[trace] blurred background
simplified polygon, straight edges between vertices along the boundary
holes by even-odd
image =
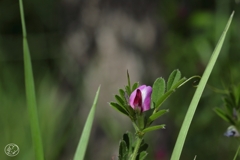
[[[118,144],[124,132],[128,130],[132,131],[130,120],[110,107],[107,102],[114,101],[114,95],[127,84],[126,72],[129,71],[132,82],[138,81],[142,84],[152,85],[157,76],[167,78],[173,69],[179,69],[183,76],[202,75],[211,54],[223,30],[232,11],[235,10],[234,18],[219,58],[208,82],[209,86],[220,88],[239,82],[240,36],[239,30],[240,24],[240,1],[228,0],[218,0],[214,1],[202,0],[183,1],[151,0],[130,0],[126,1],[108,0],[63,0],[59,1],[51,0],[23,0],[24,6],[29,45],[31,53],[37,96],[39,116],[45,155],[45,160],[69,160],[73,158],[86,118],[93,101],[97,88],[101,83],[101,89],[92,132],[85,159],[90,160],[116,160],[118,153]],[[30,126],[26,103],[23,67],[22,34],[18,0],[0,0],[0,150],[0,160],[30,160],[34,159],[31,137]],[[218,160],[232,159],[240,143],[235,139],[222,136],[228,125],[213,112],[213,108],[223,106],[222,95],[215,93],[211,88],[207,86],[200,102],[187,137],[181,158],[185,160],[192,159],[197,155],[197,159]],[[171,111],[155,123],[166,124],[166,129],[153,132],[146,135],[146,141],[150,146],[148,150],[149,154],[147,160],[168,160],[172,152],[178,133],[195,90],[192,84],[188,83],[171,96],[162,108],[167,108]],[[9,157],[2,151],[8,143],[15,143],[20,147],[20,153],[15,157]]]

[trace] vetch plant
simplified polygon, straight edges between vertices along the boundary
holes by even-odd
[[[135,134],[128,132],[125,133],[120,141],[119,148],[119,160],[144,160],[147,156],[147,150],[148,146],[144,141],[144,137],[146,133],[160,129],[164,129],[166,124],[156,125],[152,125],[155,120],[168,112],[168,109],[159,109],[168,97],[184,84],[194,78],[200,78],[200,76],[193,76],[190,78],[181,77],[181,72],[178,70],[174,70],[168,78],[167,82],[161,77],[156,79],[152,86],[142,85],[140,87],[138,82],[131,85],[129,74],[127,72],[128,85],[126,85],[124,89],[119,89],[119,94],[115,95],[116,102],[109,102],[110,106],[128,117],[132,123],[135,130]],[[24,66],[27,103],[32,137],[34,151],[36,160],[44,160],[44,153],[40,131],[36,102],[34,82],[30,53],[27,40],[27,34],[25,24],[22,0],[19,0],[23,35],[23,44]],[[186,136],[199,101],[219,54],[234,13],[233,12],[220,39],[201,78],[191,102],[183,123],[171,157],[171,160],[179,160]],[[240,123],[239,119],[240,111],[239,105],[240,103],[240,84],[238,86],[231,88],[224,99],[225,110],[216,107],[215,111],[221,118],[230,123],[230,126],[225,134],[227,137],[239,137]],[[84,158],[90,135],[92,125],[94,118],[95,110],[100,89],[99,86],[94,101],[86,122],[73,160],[83,160]],[[240,148],[239,146],[234,159],[237,157]]]
[[[120,142],[119,151],[119,159],[122,160],[128,159],[133,160],[142,160],[146,158],[147,154],[146,150],[148,145],[144,143],[143,138],[146,132],[154,131],[155,130],[164,128],[164,124],[160,125],[150,126],[152,122],[167,112],[167,110],[158,110],[162,104],[174,91],[185,83],[192,78],[194,78],[197,76],[194,76],[186,80],[186,78],[181,78],[181,74],[179,70],[174,70],[168,78],[167,87],[163,78],[158,78],[154,83],[152,88],[151,103],[151,109],[144,112],[139,112],[139,109],[133,110],[129,103],[128,98],[136,88],[138,88],[139,83],[134,83],[132,87],[130,83],[129,74],[128,77],[128,84],[125,88],[125,92],[122,88],[119,91],[120,96],[115,94],[115,98],[118,103],[112,102],[110,104],[111,106],[120,112],[126,115],[131,119],[136,132],[135,134],[135,138],[136,139],[132,138],[132,134],[128,133],[124,134],[123,138]],[[171,156],[171,160],[179,160],[189,128],[198,104],[204,89],[219,55],[227,32],[232,20],[234,13],[234,11],[230,17],[224,31],[223,32],[205,70],[193,97],[186,115],[179,133],[173,152]],[[140,92],[136,90],[136,95],[140,96]],[[234,158],[236,159],[239,149],[238,150]],[[137,98],[137,99],[139,102],[139,98]]]
[[[228,122],[230,126],[228,127],[226,132],[224,134],[225,136],[230,137],[240,137],[239,129],[240,125],[240,88],[240,84],[236,85],[234,85],[230,87],[229,88],[226,92],[225,90],[225,96],[223,97],[224,107],[225,108],[215,107],[214,110],[218,116],[224,120],[224,121]]]
[[[224,108],[220,107],[222,108],[218,107],[214,108],[215,113],[221,118],[225,121],[229,123],[230,126],[228,127],[226,132],[224,134],[225,136],[230,137],[240,137],[240,131],[239,133],[240,127],[240,88],[240,84],[236,84],[238,85],[234,85],[230,86],[227,90],[225,90],[221,92],[225,94],[224,97],[222,99]]]
[[[143,85],[139,86],[139,83],[134,83],[132,86],[131,84],[128,72],[127,74],[128,80],[128,85],[123,89],[119,89],[119,94],[115,96],[116,102],[111,102],[108,104],[121,113],[129,117],[132,122],[135,132],[134,136],[130,131],[124,134],[119,146],[119,160],[123,160],[127,159],[134,160],[142,160],[146,158],[148,145],[144,141],[144,135],[149,132],[159,129],[165,129],[165,124],[151,126],[154,121],[169,111],[166,109],[160,109],[160,107],[167,98],[177,89],[190,80],[194,78],[201,78],[198,76],[194,76],[188,79],[184,77],[181,77],[181,72],[178,70],[174,70],[170,75],[167,82],[167,84],[163,78],[157,78],[152,86]]]
[[[240,84],[236,85],[234,85],[230,86],[228,90],[221,92],[225,94],[222,100],[223,100],[224,106],[223,104],[223,108],[218,107],[214,108],[215,113],[221,118],[225,121],[229,123],[230,126],[229,126],[224,134],[224,136],[229,137],[239,138],[240,136],[240,95]],[[237,158],[240,148],[240,144],[239,146],[234,157],[234,160]]]

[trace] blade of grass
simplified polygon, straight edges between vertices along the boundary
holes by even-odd
[[[197,156],[195,154],[194,160],[196,160]]]
[[[31,132],[33,144],[35,155],[35,159],[38,160],[44,160],[44,155],[42,142],[41,137],[40,129],[38,119],[37,107],[35,94],[34,81],[32,70],[32,67],[30,53],[27,40],[27,34],[25,24],[24,16],[24,12],[22,0],[19,0],[20,10],[21,19],[23,36],[23,49],[24,65],[25,79],[26,95],[26,99],[28,108]]]
[[[95,110],[96,108],[96,104],[97,102],[100,89],[100,85],[96,93],[96,95],[94,99],[94,101],[90,111],[86,122],[84,128],[79,142],[78,145],[74,158],[74,160],[83,160],[84,158],[87,146],[91,131],[92,124],[94,119]]]
[[[171,158],[171,160],[179,160],[182,150],[186,137],[187,134],[192,120],[197,107],[199,101],[205,87],[208,79],[210,75],[220,52],[222,46],[228,29],[231,23],[234,13],[235,12],[233,12],[230,17],[224,31],[223,32],[217,44],[216,48],[215,48],[208,64],[199,83],[197,90],[196,90],[185,117],[178,136]]]
[[[237,156],[238,158],[239,149],[240,151],[240,146],[239,146],[236,152],[233,160],[236,160]]]

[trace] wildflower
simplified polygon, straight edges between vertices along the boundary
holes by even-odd
[[[141,112],[149,110],[151,105],[151,101],[152,87],[144,85],[143,85],[139,87],[135,90],[134,90],[130,96],[129,101],[129,105],[135,110],[140,110]]]

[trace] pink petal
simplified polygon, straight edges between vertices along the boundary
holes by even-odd
[[[142,92],[141,90],[147,86],[145,85],[141,85],[143,86],[140,86],[132,92],[129,98],[129,104],[134,110],[136,106],[135,107],[134,102],[137,92],[138,89]],[[143,101],[142,100],[142,102],[143,102]]]
[[[134,104],[134,100],[136,96],[136,90],[134,90],[131,94],[129,98],[129,105],[134,109],[135,108]]]
[[[137,106],[142,108],[141,109],[142,111],[146,111],[150,109],[151,103],[151,99],[152,87],[144,85],[139,86],[136,90],[134,90],[130,96],[129,101],[130,106],[134,109],[136,109]],[[140,90],[141,91],[141,95],[142,103],[138,102],[139,99],[140,101],[140,98],[138,94],[137,95],[137,90]]]
[[[143,103],[142,101],[142,107],[143,111],[146,111],[150,109],[151,105],[151,101],[152,87],[148,86],[146,86],[142,91],[141,89],[142,95],[142,99]]]
[[[133,103],[135,107],[138,106],[136,107],[141,107],[142,105],[142,94],[140,90],[138,89],[137,88],[136,95],[136,96],[134,100],[134,103]]]

